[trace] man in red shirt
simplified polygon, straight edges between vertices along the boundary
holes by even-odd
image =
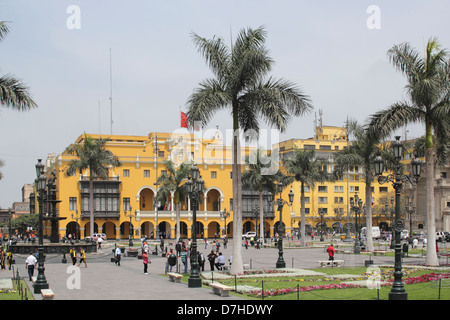
[[[334,260],[334,256],[335,250],[332,244],[331,243],[327,250],[329,256],[329,260]]]

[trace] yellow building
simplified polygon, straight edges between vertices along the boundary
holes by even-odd
[[[198,238],[206,237],[211,238],[223,236],[225,228],[225,220],[220,216],[223,209],[231,213],[226,220],[228,238],[233,234],[231,147],[223,142],[224,138],[219,130],[212,130],[201,135],[185,133],[151,133],[147,136],[101,135],[110,140],[105,147],[121,160],[122,166],[110,169],[108,180],[94,180],[94,189],[95,233],[105,233],[108,239],[128,239],[132,230],[135,239],[156,234],[156,226],[164,237],[175,238],[176,216],[173,194],[163,203],[155,203],[158,187],[155,183],[166,169],[163,161],[170,159],[176,163],[190,161],[197,164],[205,184],[205,189],[197,212]],[[59,230],[60,236],[71,234],[83,238],[90,235],[89,220],[89,176],[87,172],[78,173],[74,176],[66,177],[65,172],[74,156],[65,152],[49,155],[46,164],[46,173],[56,172],[57,199],[61,201],[58,205],[59,216],[67,219],[59,221]],[[328,227],[338,228],[346,225],[349,199],[356,191],[363,199],[365,186],[360,168],[354,168],[342,181],[321,184],[306,193],[306,225],[315,228],[320,224],[319,210],[324,211],[324,221]],[[294,146],[307,149],[315,149],[317,153],[330,156],[336,151],[348,147],[345,127],[316,127],[316,135],[309,139],[297,139],[284,141],[276,145],[280,154],[280,160],[294,150]],[[243,232],[259,230],[259,217],[256,208],[259,204],[257,191],[243,190]],[[294,181],[293,186],[295,195],[293,207],[284,206],[283,222],[286,226],[286,233],[298,230],[300,219],[300,185]],[[264,192],[265,236],[273,236],[280,216],[274,210],[269,193]],[[189,199],[181,199],[180,229],[182,238],[190,238],[193,213]],[[373,196],[375,201],[392,193],[392,186],[379,186],[375,183],[373,189]],[[251,151],[253,147],[242,147],[242,160]],[[287,201],[290,188],[286,188],[281,196]],[[85,135],[81,135],[74,143],[82,143]],[[49,225],[44,232],[49,235]],[[89,137],[98,138],[94,133]],[[350,223],[354,222],[351,215]]]
[[[332,228],[338,232],[342,232],[347,224],[355,225],[355,216],[350,206],[350,201],[357,193],[359,198],[365,202],[365,187],[364,174],[361,168],[355,166],[338,181],[333,182],[317,183],[314,188],[305,187],[305,210],[306,220],[305,224],[307,233],[312,229],[317,229],[323,224],[328,230]],[[295,148],[310,150],[315,150],[316,156],[325,158],[332,162],[334,153],[345,149],[352,143],[348,141],[347,131],[345,127],[323,126],[315,126],[315,136],[305,139],[293,139],[281,142],[277,146],[281,159],[287,158],[293,155]],[[384,204],[394,195],[394,190],[391,184],[379,185],[376,180],[371,185],[372,195],[372,220],[373,226],[381,226],[385,228],[390,226],[389,217],[391,211],[386,209]],[[285,221],[287,232],[297,230],[301,221],[300,204],[300,182],[293,182],[294,199],[289,221]],[[285,190],[282,198],[287,199],[290,190]],[[361,213],[361,222],[365,226],[365,215]],[[330,174],[334,168],[332,164],[327,168]],[[323,212],[323,217],[319,214]]]

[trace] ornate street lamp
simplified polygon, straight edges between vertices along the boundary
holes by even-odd
[[[201,177],[199,170],[195,164],[191,168],[191,176],[185,184],[188,192],[193,209],[192,239],[191,262],[191,271],[190,276],[188,280],[188,287],[202,287],[202,281],[199,275],[199,270],[197,246],[197,224],[196,217],[198,206],[204,187],[204,182]]]
[[[409,237],[411,240],[412,234],[412,216],[416,209],[416,206],[412,204],[412,201],[411,201],[408,196],[408,199],[405,206],[406,211],[409,215],[410,221],[410,229]],[[412,241],[409,242],[412,243]]]
[[[230,212],[227,212],[227,211],[226,207],[224,210],[220,212],[221,219],[223,219],[225,224],[224,225],[224,235],[227,236],[227,225],[226,221],[229,216],[230,216]]]
[[[45,188],[46,186],[46,177],[44,173],[44,165],[41,161],[43,160],[38,158],[38,163],[36,164],[37,186],[38,195],[39,211],[38,221],[39,225],[39,231],[38,235],[39,239],[38,244],[39,244],[38,251],[38,275],[36,281],[34,285],[34,293],[37,294],[41,293],[41,289],[48,289],[49,285],[46,279],[44,272],[44,258],[43,235],[43,217],[44,205],[47,196]]]
[[[362,210],[363,206],[363,204],[362,199],[359,198],[356,192],[354,198],[350,200],[350,204],[351,208],[355,213],[355,236],[354,253],[359,255],[360,251],[360,235],[361,229],[360,225],[361,223],[360,218],[360,214]]]
[[[130,205],[129,209],[129,213],[127,216],[127,208],[124,208],[124,215],[125,217],[129,217],[130,220],[129,225],[129,246],[132,247],[133,245],[134,232],[133,231],[132,218],[136,216],[134,215],[132,215],[132,208]]]
[[[392,182],[395,192],[395,221],[393,225],[393,230],[395,233],[394,241],[395,239],[395,252],[394,281],[393,286],[389,294],[389,300],[407,300],[407,295],[402,281],[401,242],[400,232],[402,231],[404,227],[400,215],[400,202],[401,190],[405,182],[408,181],[413,184],[409,176],[401,175],[400,172],[400,161],[403,147],[400,141],[400,136],[395,136],[396,140],[392,145],[397,164],[395,174],[390,174],[386,176],[382,176],[384,165],[382,158],[378,155],[375,159],[374,163],[375,165],[375,172],[378,177],[378,182],[381,184],[388,182]],[[418,179],[420,172],[416,166],[413,170],[416,178]],[[413,165],[417,166],[417,162]]]
[[[79,218],[80,220],[78,210],[76,210],[74,215],[73,211],[71,215],[72,219],[74,219],[75,217],[76,223],[76,231],[75,242],[78,243],[79,243],[80,235],[80,227],[78,223]]]
[[[321,221],[320,219],[320,242],[324,242],[323,229],[323,222],[324,212],[323,208],[319,208],[318,211]]]
[[[280,197],[277,200],[277,207],[280,214],[280,221],[278,227],[278,235],[279,233],[278,242],[278,251],[279,249],[278,255],[279,253],[278,259],[276,263],[276,268],[285,268],[286,264],[283,258],[283,235],[285,231],[285,229],[282,218],[282,210],[284,205],[286,204],[290,206],[292,206],[294,195],[293,189],[291,188],[289,195],[289,203],[284,200],[281,198],[281,194],[283,190],[283,186],[282,182],[279,182],[277,186]]]

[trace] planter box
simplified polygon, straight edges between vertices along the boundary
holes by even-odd
[[[132,251],[128,250],[127,252],[127,256],[132,257],[137,257],[138,255],[138,251]]]

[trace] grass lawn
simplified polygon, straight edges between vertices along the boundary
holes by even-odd
[[[8,292],[0,292],[0,300],[22,300],[22,295],[17,285],[17,281],[13,281],[13,284],[14,288],[12,291]],[[21,279],[20,282],[23,292],[23,300],[25,300],[25,292],[24,288],[26,288],[26,296],[28,300],[34,300],[33,294],[32,293],[28,287],[26,282],[24,281],[26,280]]]
[[[299,276],[274,277],[238,278],[236,284],[234,279],[219,282],[223,283],[232,287],[236,286],[253,286],[258,292],[253,294],[249,293],[242,294],[233,292],[234,295],[252,300],[262,300],[260,292],[262,286],[265,293],[264,300],[379,300],[388,300],[390,291],[392,287],[392,283],[382,286],[378,290],[374,288],[360,287],[345,287],[341,284],[344,280],[333,279],[333,275],[338,274],[351,274],[356,276],[353,280],[367,280],[367,275],[363,274],[369,270],[365,267],[351,268],[332,268],[312,269],[315,271],[328,274],[324,277],[318,276],[297,277]],[[409,300],[450,300],[450,281],[448,272],[442,272],[426,270],[408,270],[404,269],[403,282],[409,279],[423,282],[404,285]],[[440,292],[439,291],[439,281],[427,281],[423,280],[424,276],[434,274],[443,276],[446,275],[448,279],[442,280]],[[381,269],[381,278],[386,279],[393,279],[392,268],[387,269]],[[300,287],[300,293],[296,292]],[[188,276],[183,278],[187,281]],[[332,287],[341,287],[336,289]]]

